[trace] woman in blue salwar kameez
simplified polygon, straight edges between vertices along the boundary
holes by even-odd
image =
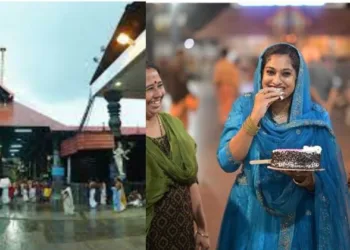
[[[254,81],[254,92],[240,97],[233,106],[223,131],[217,153],[217,158],[222,169],[227,172],[236,172],[242,164],[242,169],[238,176],[229,196],[222,223],[218,244],[218,250],[350,250],[349,197],[345,172],[340,150],[336,142],[328,114],[322,107],[312,101],[310,95],[310,82],[307,66],[298,50],[289,44],[276,44],[266,49],[259,58]],[[318,146],[322,147],[321,166],[325,171],[309,172],[286,172],[268,169],[266,165],[251,165],[250,160],[271,159],[272,150],[276,149],[291,148],[300,149],[304,146]]]

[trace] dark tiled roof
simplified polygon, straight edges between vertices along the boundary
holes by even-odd
[[[54,120],[26,106],[14,101],[6,104],[0,104],[0,126],[5,127],[3,126],[10,127],[49,127],[51,130],[56,131],[67,130],[65,125]]]

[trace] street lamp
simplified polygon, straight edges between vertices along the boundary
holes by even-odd
[[[116,88],[118,88],[122,86],[122,82],[119,81],[114,84]]]
[[[130,45],[134,45],[134,40],[131,39],[128,35],[124,33],[120,33],[117,38],[118,39],[116,39],[119,44],[126,45],[126,44]]]

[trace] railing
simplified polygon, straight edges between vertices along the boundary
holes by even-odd
[[[89,202],[89,197],[88,199],[89,192],[87,189],[86,184],[80,183],[71,183],[70,185],[72,190],[74,202],[76,204],[88,204]],[[145,182],[125,182],[124,184],[124,188],[126,196],[128,196],[132,191],[136,190],[141,194],[144,199],[145,195],[145,189],[146,187]],[[110,193],[112,192],[106,192],[108,193],[106,194]]]

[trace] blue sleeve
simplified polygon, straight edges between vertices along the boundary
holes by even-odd
[[[313,109],[317,111],[317,115],[316,119],[318,120],[322,120],[323,121],[327,124],[330,129],[333,129],[332,122],[328,113],[326,109],[319,104],[315,103],[313,103]]]
[[[346,250],[350,249],[350,197],[347,185],[346,173],[341,151],[338,145],[334,140],[330,142],[328,130],[326,135],[322,136],[321,131],[317,137],[318,143],[322,148],[321,161],[322,167],[324,167],[326,171],[316,172],[315,175],[315,220],[317,228],[317,232],[316,239],[322,247],[319,249],[334,249],[335,245],[337,250]]]
[[[224,127],[220,140],[219,146],[217,152],[217,159],[222,169],[226,172],[233,172],[237,170],[242,162],[234,159],[230,151],[229,147],[229,143],[232,137],[236,135],[242,126],[245,119],[242,111],[243,111],[244,98],[247,98],[242,96],[237,99],[237,100],[233,105],[227,120]]]

